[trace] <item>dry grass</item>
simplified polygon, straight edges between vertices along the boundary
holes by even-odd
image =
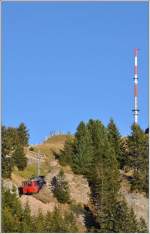
[[[28,179],[32,177],[33,176],[37,176],[37,165],[35,164],[31,164],[29,165],[22,171],[20,171],[16,168],[14,168],[13,173],[15,175],[21,177],[25,179]],[[49,173],[51,169],[50,164],[49,166],[46,162],[42,162],[40,165],[40,174],[44,176],[48,174],[46,173]]]
[[[33,195],[35,198],[46,204],[46,203],[55,202],[56,204],[57,200],[52,196],[51,195],[47,190],[45,187],[45,185],[40,191],[39,193]]]
[[[64,144],[68,137],[72,136],[70,135],[57,135],[55,136],[50,137],[43,143],[47,143],[50,144],[48,143],[53,144]]]

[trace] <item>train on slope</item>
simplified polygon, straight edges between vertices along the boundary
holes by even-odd
[[[46,185],[45,178],[44,176],[36,176],[38,177],[33,177],[27,181],[22,182],[22,186],[18,188],[19,190],[19,194],[21,195],[25,194],[23,195],[30,195],[36,193],[38,193],[43,186],[45,183]]]

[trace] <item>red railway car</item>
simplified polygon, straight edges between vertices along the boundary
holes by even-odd
[[[43,176],[39,176],[34,178],[33,178],[28,181],[25,181],[23,182],[21,187],[19,187],[19,191],[20,195],[25,194],[30,195],[28,194],[38,193],[42,187],[45,183],[44,177]]]

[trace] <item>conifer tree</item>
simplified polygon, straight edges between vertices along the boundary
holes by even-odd
[[[137,220],[137,219],[133,211],[133,209],[128,208],[126,202],[122,200],[123,201],[117,201],[114,205],[112,209],[113,225],[113,227],[112,232],[123,233],[121,232],[127,233],[131,233],[140,232],[139,226],[140,224]]]
[[[68,183],[69,182],[65,181],[65,178],[63,170],[62,169],[56,177],[53,177],[53,179],[51,183],[52,187],[52,192],[53,190],[54,195],[60,203],[64,203],[69,202],[70,198],[69,189]]]
[[[121,148],[120,149],[121,144],[120,146],[121,142],[121,136],[117,127],[113,120],[114,119],[110,119],[110,121],[107,128],[108,132],[108,138],[115,152],[119,165],[120,166],[122,165]]]
[[[20,232],[27,233],[33,232],[33,226],[32,228],[33,223],[31,215],[31,211],[28,202],[27,204],[26,202],[25,207],[22,211],[22,219],[23,221],[21,222],[20,229],[21,229]]]
[[[95,210],[96,216],[96,220],[99,225],[102,226],[102,225],[107,227],[111,221],[110,213],[111,213],[112,206],[116,201],[119,189],[119,172],[115,152],[112,147],[108,139],[107,130],[101,122],[97,120],[96,121],[90,120],[88,124],[88,128],[91,134],[92,138],[92,143],[94,150],[94,158],[92,164],[91,170],[89,172],[89,176],[88,178],[90,182],[92,193],[94,203],[96,211]]]
[[[129,158],[130,161],[129,162],[130,167],[134,170],[134,179],[132,182],[132,189],[137,189],[140,191],[145,191],[148,196],[148,160],[149,162],[148,153],[148,146],[149,148],[148,141],[148,137],[144,132],[137,124],[133,124],[131,128],[132,131],[130,136],[128,138]]]
[[[61,150],[59,156],[58,154],[59,161],[62,166],[68,165],[69,164],[72,168],[73,164],[73,156],[75,149],[74,139],[72,137],[68,137],[65,143],[64,148],[65,149]]]
[[[75,171],[76,172],[82,174],[87,175],[91,165],[93,158],[93,152],[92,141],[89,130],[84,122],[81,122],[78,127],[75,136],[75,148],[73,158],[73,167]]]
[[[18,128],[17,130],[19,139],[19,144],[23,146],[27,146],[28,144],[29,138],[29,134],[27,128],[24,123],[21,123]]]
[[[45,219],[46,219],[44,215],[42,213],[40,209],[37,215],[33,217],[32,221],[33,225],[33,230],[36,234],[37,233],[45,232],[45,225],[46,227]]]
[[[9,127],[7,128],[4,126],[2,126],[2,155],[4,156],[8,155],[7,156],[9,155],[10,156],[15,149],[19,142],[19,140],[16,128]]]
[[[17,166],[19,170],[23,170],[27,165],[27,159],[25,155],[24,150],[22,146],[18,145],[12,156],[13,162],[14,160],[14,165],[15,165]]]
[[[13,161],[11,157],[2,156],[1,162],[2,164],[2,177],[5,178],[11,178],[11,174],[13,166]]]

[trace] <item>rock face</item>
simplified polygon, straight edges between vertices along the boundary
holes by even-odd
[[[38,215],[36,214],[40,211],[44,214],[46,214],[48,211],[51,212],[54,210],[56,204],[54,203],[56,202],[51,202],[46,204],[42,202],[39,200],[38,200],[32,196],[22,195],[24,196],[21,196],[20,200],[22,205],[24,206],[22,207],[25,207],[27,203],[30,207],[32,216],[33,215]]]
[[[140,217],[144,218],[144,219],[148,225],[149,209],[149,202],[147,198],[142,194],[136,193],[129,193],[126,191],[122,192],[122,193],[124,196],[126,200],[129,207],[133,208],[134,211],[138,219],[140,219]]]
[[[81,175],[76,175],[70,170],[66,172],[64,171],[65,180],[68,182],[70,193],[70,198],[76,202],[77,203],[84,204],[82,205],[87,205],[89,201],[90,197],[90,189],[87,180]],[[45,178],[50,191],[51,191],[51,189],[50,185],[53,178],[53,177],[58,175],[60,171],[61,167],[56,160],[54,164],[54,161],[51,165],[51,171]]]
[[[90,189],[87,181],[83,176],[79,175],[75,175],[71,173],[65,173],[65,177],[67,182],[68,182],[70,191],[70,195],[71,199],[75,200],[78,203],[82,203],[80,204],[87,205],[89,203],[90,191]]]
[[[145,221],[148,225],[149,213],[149,200],[150,199],[146,198],[145,194],[141,193],[132,192],[131,194],[130,190],[130,186],[128,180],[128,176],[124,175],[123,176],[123,171],[121,174],[122,180],[121,187],[120,191],[121,193],[124,197],[128,205],[128,207],[133,208],[134,211],[138,219],[140,219],[141,216]]]

